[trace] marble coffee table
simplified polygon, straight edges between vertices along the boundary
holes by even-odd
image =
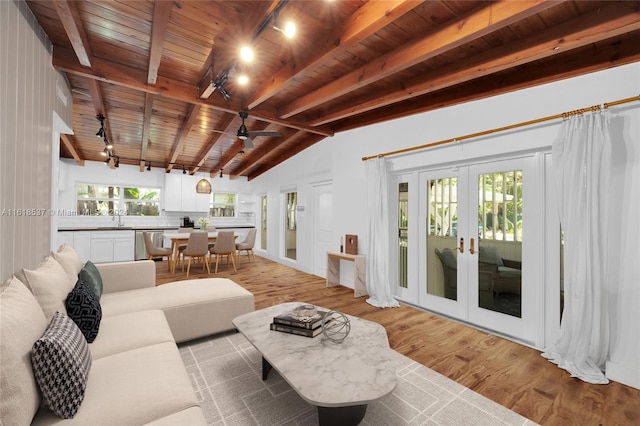
[[[367,404],[391,392],[396,384],[396,373],[385,329],[377,323],[347,315],[351,323],[351,332],[342,343],[336,343],[327,339],[321,334],[313,338],[273,331],[269,327],[274,316],[291,311],[296,307],[307,303],[289,302],[235,317],[233,324],[254,346],[262,355],[263,381],[273,367],[305,401],[318,407],[320,425],[357,425],[366,413]],[[322,310],[329,309],[317,307]]]

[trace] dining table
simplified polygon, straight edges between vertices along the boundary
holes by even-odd
[[[171,274],[175,274],[175,269],[177,262],[179,254],[178,248],[180,244],[184,244],[188,243],[190,232],[167,232],[162,234],[164,237],[171,240],[171,249],[172,253],[169,258],[169,266]],[[215,243],[219,233],[219,231],[209,231],[208,234],[208,241],[211,243]],[[234,232],[234,239],[237,239],[241,234],[237,232]],[[191,231],[194,232],[205,232],[203,231]]]

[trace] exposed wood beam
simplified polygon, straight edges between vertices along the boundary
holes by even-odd
[[[349,48],[357,44],[419,5],[422,2],[402,0],[394,1],[371,1],[366,3],[347,19],[343,27],[333,31],[310,50],[311,56],[299,62],[291,61],[281,68],[269,81],[262,85],[262,89],[247,103],[250,109],[254,108],[274,95],[292,79],[302,77],[311,70],[344,52]]]
[[[84,158],[80,155],[75,147],[74,139],[73,136],[65,134],[60,134],[60,137],[63,143],[66,148],[71,154],[74,159],[78,165],[83,166],[85,162]]]
[[[368,111],[403,101],[490,74],[495,73],[523,64],[539,60],[628,32],[640,29],[640,12],[637,7],[630,3],[623,7],[619,2],[615,2],[589,14],[555,26],[535,36],[498,47],[442,68],[428,76],[424,75],[386,92],[373,95],[367,100],[363,100],[327,114],[310,122],[315,125],[320,125],[364,113]]]
[[[195,97],[196,90],[194,86],[176,80],[161,76],[158,77],[158,82],[153,86],[146,83],[146,74],[138,69],[99,58],[94,58],[92,69],[85,68],[80,65],[72,52],[63,48],[56,48],[53,53],[53,65],[58,70],[92,79],[168,97],[192,104],[209,107],[217,110],[235,114],[243,108],[239,99],[233,99],[227,103],[218,99],[200,100]],[[264,109],[253,109],[250,114],[253,118],[294,129],[300,130],[325,136],[333,136],[333,131],[328,127],[312,127],[301,121],[291,120],[284,120],[276,116],[275,112],[270,112]]]
[[[199,171],[200,168],[208,158],[210,152],[223,137],[223,133],[231,132],[237,115],[231,114],[226,114],[220,122],[215,126],[224,129],[219,132],[217,131],[212,132],[203,149],[198,153],[197,160],[197,164],[190,173],[194,174]]]
[[[146,158],[149,139],[149,135],[151,126],[152,111],[153,101],[154,95],[150,93],[146,93],[145,96],[144,115],[142,131],[141,151],[140,156],[141,159],[140,164],[140,171],[143,172],[145,164],[143,160]]]
[[[147,83],[152,85],[157,83],[158,70],[161,60],[163,47],[169,21],[171,10],[173,6],[173,1],[156,1],[154,4],[154,14],[153,18],[148,70]]]
[[[214,178],[218,174],[214,171],[217,170],[224,169],[226,165],[236,158],[239,153],[245,149],[244,141],[238,139],[230,148],[226,150],[224,155],[216,165],[211,169],[210,177]]]
[[[249,155],[245,155],[242,160],[229,171],[228,172],[230,179],[234,179],[241,175],[252,167],[258,162],[264,159],[271,152],[279,146],[283,144],[288,140],[298,135],[299,131],[297,131],[285,136],[284,134],[282,138],[270,138],[259,146],[253,149]]]
[[[451,23],[419,40],[411,42],[404,46],[378,58],[364,66],[351,72],[308,94],[299,98],[280,110],[280,117],[287,118],[375,82],[476,39],[544,10],[557,5],[557,2],[529,1],[516,2],[505,0],[497,3],[487,3],[480,8]]]
[[[622,65],[640,61],[640,33],[636,32],[632,37],[623,36],[600,42],[597,48],[592,44],[577,49],[570,57],[548,58],[540,63],[523,64],[512,72],[508,70],[455,86],[448,90],[440,91],[395,105],[391,108],[381,108],[370,112],[355,120],[347,120],[336,126],[336,131],[344,131],[399,118],[412,114],[430,111],[440,108],[477,100],[503,93],[507,93],[582,75]]]
[[[269,159],[269,164],[257,168],[251,171],[247,176],[249,181],[257,177],[277,165],[283,162],[301,152],[305,149],[319,142],[324,138],[318,135],[308,135],[306,139],[301,142],[296,144],[293,148],[281,152],[274,157]]]
[[[192,126],[200,111],[201,107],[200,105],[190,105],[186,116],[179,130],[172,148],[170,155],[169,165],[167,166],[166,171],[168,174],[173,168],[173,166],[179,154]]]
[[[84,67],[92,67],[91,61],[93,56],[91,50],[77,6],[77,2],[73,1],[58,0],[53,1],[57,13],[79,61]]]

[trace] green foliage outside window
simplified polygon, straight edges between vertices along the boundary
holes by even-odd
[[[125,216],[160,216],[160,190],[155,188],[143,188],[125,187],[95,184],[76,184],[76,214],[82,216],[114,216],[118,215]]]

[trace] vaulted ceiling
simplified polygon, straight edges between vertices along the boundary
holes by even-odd
[[[53,67],[65,73],[73,92],[73,135],[63,136],[61,154],[82,163],[86,160],[105,161],[103,140],[95,137],[100,125],[96,115],[104,115],[107,137],[120,164],[136,164],[142,172],[147,167],[217,173],[253,178],[327,137],[346,130],[640,60],[640,2],[636,1],[394,1],[299,0],[235,1],[26,0],[53,45]],[[235,135],[241,125],[240,110],[249,112],[245,124],[249,131],[278,132],[281,136],[255,136],[251,148]],[[295,21],[297,34],[290,40],[273,27],[276,22]],[[253,63],[245,65],[237,57],[243,43],[251,43],[256,54]],[[250,82],[244,87],[235,81],[242,72],[248,75]],[[211,94],[203,93],[212,81],[217,85]],[[407,141],[407,146],[426,142]]]

